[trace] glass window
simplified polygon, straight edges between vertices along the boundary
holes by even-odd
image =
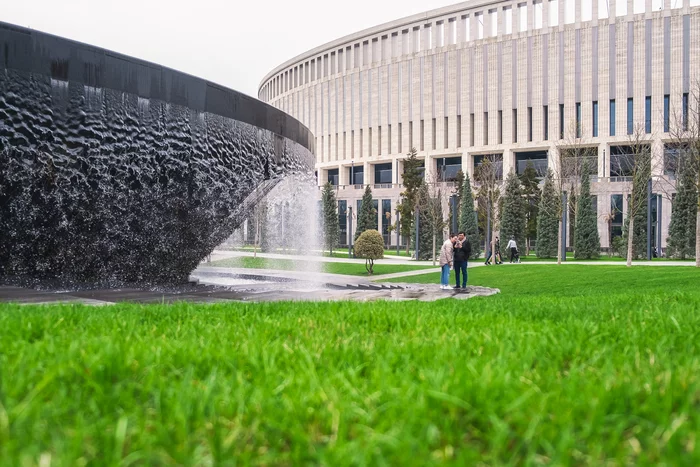
[[[451,157],[449,158],[440,158],[436,159],[436,164],[438,176],[439,176],[441,181],[455,181],[457,177],[457,173],[462,170],[462,164],[461,157]]]
[[[525,3],[521,3],[519,4],[518,5],[518,14],[519,20],[520,32],[523,32],[527,30],[527,4]]]
[[[483,164],[485,159],[488,158],[495,167],[496,173],[496,177],[499,181],[503,179],[503,154],[487,154],[483,155],[473,155],[475,179],[479,179],[479,167]]]
[[[533,124],[532,107],[528,107],[528,141],[531,142],[533,141]]]
[[[610,119],[609,136],[615,136],[616,132],[616,124],[615,126],[616,118],[616,106],[615,99],[611,99],[610,102],[609,117]]]
[[[582,128],[581,111],[581,103],[576,103],[576,138],[581,138],[582,131],[581,126]]]
[[[558,26],[558,0],[549,0],[548,6],[549,10],[549,16],[548,25],[551,27]]]
[[[645,99],[645,130],[646,134],[651,133],[651,113],[652,109],[651,102],[651,96],[647,96]]]
[[[564,139],[564,104],[559,104],[559,139]]]
[[[393,176],[392,171],[392,163],[386,163],[384,164],[376,164],[374,167],[375,176],[374,183],[377,184],[391,184]]]
[[[628,135],[632,135],[634,131],[634,121],[633,116],[634,118],[633,105],[633,98],[628,98],[627,101],[627,133]]]
[[[374,220],[372,228],[375,230],[379,230],[378,221],[378,217],[377,215],[379,211],[379,200],[375,199],[373,199],[373,210],[374,214],[373,218]]]
[[[328,172],[327,181],[331,183],[332,185],[337,186],[339,183],[339,169],[329,169]]]
[[[382,210],[381,214],[382,224],[382,234],[386,245],[390,245],[390,235],[389,228],[391,225],[391,217],[392,213],[391,208],[391,199],[383,199],[382,202]]]
[[[664,115],[664,132],[669,132],[670,128],[670,96],[668,95],[664,95],[664,111],[663,109]]]
[[[543,5],[542,0],[536,0],[533,2],[534,14],[534,28],[541,29],[543,24]]]
[[[594,137],[598,137],[599,130],[598,129],[598,101],[593,101],[592,112],[592,136]]]
[[[364,166],[354,166],[349,169],[349,184],[352,185],[360,185],[360,186],[364,184]]]
[[[684,93],[682,97],[682,122],[683,130],[687,130],[688,128],[689,101],[689,95],[688,93]]]
[[[549,128],[548,119],[549,115],[548,114],[548,106],[546,105],[544,106],[543,107],[543,116],[544,134],[544,138],[543,138],[545,141],[548,140],[548,126]]]
[[[339,232],[339,245],[347,245],[347,200],[338,200],[338,210]]]
[[[610,221],[610,237],[611,243],[613,238],[620,236],[622,236],[623,216],[623,194],[611,194]]]
[[[516,172],[518,175],[522,175],[529,164],[533,165],[537,173],[538,177],[543,177],[546,175],[548,164],[548,151],[530,151],[528,152],[516,152]]]

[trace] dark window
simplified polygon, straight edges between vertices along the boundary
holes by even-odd
[[[611,177],[633,177],[635,156],[632,152],[633,150],[630,146],[624,145],[617,146],[611,146],[610,151],[610,169]]]
[[[498,144],[502,144],[503,129],[502,126],[502,110],[498,110],[498,126],[497,130],[498,134]]]
[[[548,122],[549,118],[548,111],[548,106],[543,106],[543,110],[544,134],[544,138],[543,138],[546,142],[548,139],[548,132],[549,126]]]
[[[374,165],[374,184],[391,184],[393,178],[392,167],[392,163],[386,163],[384,164],[378,164]]]
[[[615,136],[616,134],[616,104],[615,99],[611,99],[610,102],[609,114],[610,120],[609,132],[609,136]]]
[[[685,92],[682,96],[682,126],[684,131],[688,130],[689,110],[689,94]]]
[[[547,159],[548,155],[548,151],[530,151],[526,152],[515,152],[516,160],[516,172],[518,175],[522,175],[529,164],[532,164],[536,171],[539,177],[543,177],[546,175],[548,164]]]
[[[457,144],[457,148],[461,148],[462,144],[461,135],[462,130],[462,126],[461,115],[457,115],[457,128],[456,132]]]
[[[518,141],[518,118],[517,109],[513,109],[513,119],[512,136],[512,140],[514,143]]]
[[[449,122],[448,117],[444,117],[444,144],[443,148],[446,149],[449,147]]]
[[[559,104],[559,139],[564,139],[564,104]]]
[[[439,177],[440,181],[452,181],[456,180],[457,174],[462,168],[461,157],[451,157],[449,158],[440,158],[436,159],[437,172]]]
[[[349,168],[349,185],[364,185],[364,166],[353,166]]]
[[[681,158],[680,157],[684,148],[680,145],[676,144],[670,144],[666,143],[668,144],[664,144],[664,175],[674,176],[677,174]]]
[[[592,112],[592,136],[594,137],[598,137],[599,130],[598,129],[598,101],[593,101]]]
[[[582,130],[582,126],[581,103],[579,102],[580,103],[576,103],[576,117],[575,115],[576,120],[575,124],[576,124],[575,132],[576,134],[576,138],[581,138]]]
[[[623,218],[623,198],[622,194],[611,194],[610,221],[610,238],[611,244],[613,238],[622,236]]]
[[[486,158],[488,157],[496,167],[495,168],[496,172],[496,176],[499,181],[503,179],[503,154],[488,154],[486,155],[474,155],[474,166],[475,178],[478,178],[479,174],[479,168]]]
[[[634,131],[634,119],[633,121],[634,114],[633,109],[634,107],[633,102],[633,98],[628,98],[627,101],[627,133],[628,135],[632,135]]]
[[[533,124],[532,111],[532,107],[528,107],[528,141],[531,142],[533,141]]]
[[[670,128],[670,96],[668,95],[664,95],[664,128],[663,132],[669,132]]]
[[[645,131],[647,134],[651,133],[652,120],[651,117],[652,107],[652,103],[651,96],[647,96],[645,99]]]
[[[488,116],[488,112],[484,112],[484,118],[483,125],[484,123],[483,141],[483,145],[488,145],[489,143],[489,137]]]
[[[390,245],[390,234],[389,227],[391,224],[391,213],[392,215],[391,206],[391,199],[382,199],[382,210],[381,214],[382,224],[382,234],[384,238],[385,245]]]
[[[473,147],[475,143],[475,117],[474,113],[470,113],[470,146]]]
[[[331,183],[332,185],[337,186],[339,183],[339,169],[330,169],[332,170],[328,170],[328,174],[327,181]]]
[[[436,120],[434,117],[432,120],[432,149],[435,150],[436,150],[437,145],[436,140],[437,139],[436,134]]]
[[[345,246],[347,243],[347,200],[338,200],[338,210],[339,232],[339,245]]]
[[[408,136],[409,144],[409,151],[413,149],[414,149],[413,140],[413,123],[411,120],[409,123],[409,132]]]
[[[424,120],[420,120],[420,136],[419,134],[420,140],[420,151],[424,151]]]
[[[372,227],[374,230],[378,230],[379,226],[378,225],[378,217],[377,215],[379,211],[379,200],[377,199],[373,199],[373,209],[374,213],[373,220],[374,218],[373,227]]]

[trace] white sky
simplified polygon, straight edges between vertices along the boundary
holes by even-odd
[[[0,20],[91,44],[179,70],[255,96],[261,79],[275,67],[299,54],[330,41],[366,28],[414,14],[452,4],[459,0],[355,0],[341,2],[329,0],[161,0],[0,0]]]

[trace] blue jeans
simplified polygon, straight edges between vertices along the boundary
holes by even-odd
[[[441,285],[448,286],[449,284],[450,268],[450,264],[446,264],[442,266],[441,281]]]
[[[468,261],[455,261],[454,266],[456,278],[456,286],[460,288],[460,275],[462,276],[462,280],[461,285],[462,288],[466,288],[467,280],[467,271]]]

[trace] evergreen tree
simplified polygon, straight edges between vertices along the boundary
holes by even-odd
[[[505,255],[505,249],[509,239],[514,238],[520,250],[524,246],[526,221],[526,210],[521,183],[514,171],[511,171],[506,180],[505,185],[504,195],[502,199],[502,207],[500,210],[500,229],[502,253]]]
[[[376,229],[377,221],[377,212],[374,208],[373,203],[372,191],[369,185],[367,185],[362,200],[360,210],[358,216],[358,220],[356,232],[354,237],[355,241],[365,230]]]
[[[696,211],[698,203],[698,193],[694,182],[696,175],[690,166],[680,167],[676,188],[677,192],[673,202],[671,220],[669,227],[668,248],[668,256],[684,259],[695,255],[696,232]]]
[[[471,245],[472,251],[472,258],[477,259],[481,253],[480,249],[481,241],[477,221],[474,214],[475,208],[470,179],[467,173],[463,178],[464,180],[461,187],[459,222],[458,220],[459,231],[464,231]]]
[[[337,245],[339,238],[339,221],[336,198],[333,186],[329,183],[325,184],[322,193],[323,230],[323,239],[324,247],[332,256],[333,250]]]
[[[575,259],[591,259],[598,258],[600,254],[600,240],[597,225],[597,214],[594,210],[590,194],[590,177],[588,164],[585,162],[581,179],[580,193],[576,210],[576,221],[574,245],[575,253]]]
[[[523,191],[526,203],[526,225],[525,236],[527,240],[528,249],[532,240],[537,239],[538,208],[541,194],[539,184],[538,175],[533,163],[529,160],[523,173],[520,178],[523,187]]]
[[[555,188],[552,171],[548,170],[545,180],[538,209],[537,226],[537,236],[536,253],[538,258],[550,258],[557,257],[558,241],[558,216],[560,200]]]
[[[417,158],[417,152],[415,148],[411,148],[407,158],[404,160],[403,183],[404,190],[401,193],[400,201],[397,206],[397,211],[400,216],[400,230],[401,234],[407,237],[406,248],[407,254],[414,237],[408,233],[414,232],[415,212],[417,204],[419,189],[423,180],[423,175],[421,171],[422,161]]]

